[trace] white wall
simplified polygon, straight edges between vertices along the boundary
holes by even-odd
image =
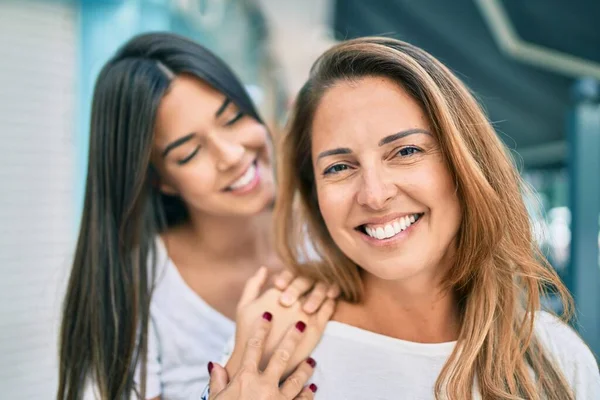
[[[0,0],[0,399],[52,399],[55,395],[57,376],[57,326],[60,305],[74,242],[76,224],[74,220],[74,162],[75,146],[73,126],[75,119],[74,106],[76,74],[76,10],[64,3],[40,1]]]

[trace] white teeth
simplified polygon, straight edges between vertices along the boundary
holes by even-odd
[[[365,226],[365,230],[368,235],[374,238],[381,240],[390,238],[405,230],[413,224],[419,219],[419,214],[413,214],[413,215],[402,217],[383,226],[373,227]]]
[[[395,234],[395,232],[393,227],[394,226],[389,224],[385,226],[385,232],[386,238],[389,238],[394,236]]]
[[[253,163],[242,176],[227,188],[231,189],[229,190],[235,190],[247,185],[254,179],[256,172],[256,167]]]

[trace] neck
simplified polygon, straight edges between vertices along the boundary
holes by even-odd
[[[396,281],[383,280],[365,272],[363,276],[364,294],[363,301],[359,304],[350,304],[346,303],[340,308],[339,319],[361,328],[388,336],[413,342],[428,343],[441,343],[457,340],[460,327],[459,311],[456,296],[453,291],[444,289],[442,283],[419,277],[414,277],[400,282]]]
[[[249,261],[256,260],[259,264],[265,262],[272,252],[273,247],[272,222],[272,210],[269,208],[258,214],[245,217],[227,217],[202,214],[191,214],[189,223],[186,229],[191,236],[196,245],[208,259],[221,260],[225,258],[229,261]]]

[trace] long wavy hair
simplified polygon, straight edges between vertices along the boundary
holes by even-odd
[[[88,165],[83,213],[77,245],[64,304],[60,337],[60,364],[57,399],[79,400],[82,396],[86,385],[92,383],[102,399],[129,399],[132,392],[145,399],[145,371],[150,300],[155,277],[155,240],[157,235],[169,227],[186,221],[188,217],[185,205],[180,198],[161,194],[152,183],[156,177],[150,161],[157,109],[173,78],[180,74],[188,74],[206,82],[227,96],[247,115],[261,122],[253,104],[242,84],[225,63],[207,49],[185,38],[165,33],[151,33],[135,37],[125,44],[104,67],[98,76],[93,97]],[[134,381],[135,368],[139,365],[141,372],[141,394]]]
[[[319,211],[311,153],[311,131],[315,112],[324,93],[339,81],[350,81],[369,76],[378,76],[390,79],[407,91],[422,107],[433,129],[447,165],[457,185],[457,192],[462,205],[462,219],[457,239],[457,254],[446,283],[460,297],[461,327],[457,345],[438,378],[435,389],[436,398],[471,399],[475,380],[484,399],[573,399],[573,393],[562,373],[536,337],[534,326],[536,312],[541,309],[541,298],[549,287],[560,296],[567,316],[572,308],[572,299],[554,271],[540,251],[532,235],[532,229],[522,196],[526,188],[507,151],[472,94],[450,70],[428,53],[407,43],[389,38],[367,37],[340,43],[324,53],[313,66],[309,78],[296,100],[288,131],[281,144],[278,201],[276,207],[276,225],[279,251],[286,262],[305,273],[316,270],[319,278],[338,283],[347,301],[360,302],[362,294],[359,267],[343,254],[333,241]],[[307,249],[297,245],[307,237],[322,261],[307,269]]]

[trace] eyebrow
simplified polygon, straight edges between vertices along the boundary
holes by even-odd
[[[215,118],[219,117],[225,110],[230,103],[232,101],[228,98],[225,98],[224,102],[222,104],[215,114]]]
[[[325,157],[334,155],[351,154],[352,150],[348,148],[338,148],[334,149],[321,152],[316,159],[320,159]]]
[[[194,137],[195,133],[190,133],[188,134],[175,140],[166,146],[162,153],[162,157],[164,158],[171,151],[175,148],[187,142]]]
[[[416,128],[399,132],[385,137],[379,141],[378,146],[382,146],[390,143],[410,135],[419,133],[426,134],[431,136],[431,133],[424,129]],[[338,148],[329,150],[319,153],[317,160],[328,156],[336,155],[351,154],[352,150],[348,148]]]
[[[385,137],[379,141],[378,146],[382,146],[390,143],[413,134],[426,134],[431,136],[431,133],[425,129],[415,128],[416,129],[411,129],[399,132]]]

